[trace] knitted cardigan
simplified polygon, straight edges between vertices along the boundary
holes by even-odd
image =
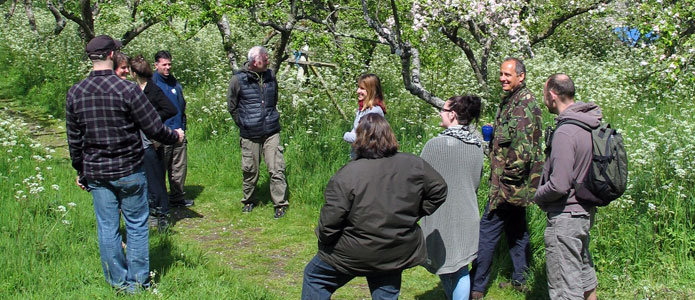
[[[474,144],[465,143],[454,137],[441,135],[428,141],[424,147],[421,156],[426,161],[444,178],[448,186],[448,194],[447,199],[441,207],[431,215],[424,217],[421,221],[421,226],[426,239],[428,257],[424,266],[429,272],[441,275],[455,272],[471,263],[477,256],[480,218],[477,197],[477,192],[482,174],[484,157],[482,148]]]

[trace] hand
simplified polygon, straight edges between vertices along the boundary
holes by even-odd
[[[86,188],[80,181],[80,176],[78,176],[80,175],[76,176],[76,185],[82,189],[83,190],[87,189]]]
[[[178,142],[179,144],[183,143],[183,142],[185,138],[185,134],[183,130],[179,128],[177,129],[175,129],[175,131],[178,135]]]

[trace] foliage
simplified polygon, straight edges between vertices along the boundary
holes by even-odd
[[[643,35],[650,34],[658,36],[655,44],[649,44],[648,40],[643,39],[638,42],[639,47],[648,49],[653,54],[652,58],[642,62],[642,66],[646,66],[648,76],[654,76],[654,82],[666,80],[670,83],[683,80],[691,83],[695,82],[695,73],[691,66],[695,59],[695,7],[690,1],[668,0],[642,0],[627,3],[625,22],[630,25],[639,28]]]

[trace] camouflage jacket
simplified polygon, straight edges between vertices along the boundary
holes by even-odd
[[[490,153],[490,164],[491,174],[489,184],[490,188],[489,197],[489,211],[492,211],[500,205],[506,202],[512,205],[525,207],[533,200],[534,194],[539,183],[543,164],[542,153],[540,142],[542,135],[542,127],[541,110],[532,93],[523,85],[503,98],[496,115]]]

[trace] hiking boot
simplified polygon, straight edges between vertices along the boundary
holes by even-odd
[[[499,288],[502,289],[512,288],[517,291],[520,292],[524,293],[528,292],[528,289],[525,284],[519,283],[515,281],[511,282],[500,282],[499,284]]]
[[[242,209],[242,213],[249,213],[254,209],[255,205],[256,204],[250,203],[248,203],[244,205]]]
[[[165,232],[169,230],[169,224],[168,217],[166,216],[161,216],[157,218],[157,228],[160,233],[161,233]]]
[[[157,217],[153,215],[149,215],[148,218],[148,226],[150,230],[157,228],[158,224],[158,222]]]
[[[194,205],[194,200],[186,199],[185,199],[181,201],[174,201],[170,202],[170,207],[190,207]]]
[[[286,209],[286,207],[278,207],[280,208],[276,208],[275,211],[274,218],[277,219],[281,218],[285,215]]]
[[[472,291],[470,297],[470,299],[474,300],[478,300],[483,299],[484,295],[483,292],[476,291]]]

